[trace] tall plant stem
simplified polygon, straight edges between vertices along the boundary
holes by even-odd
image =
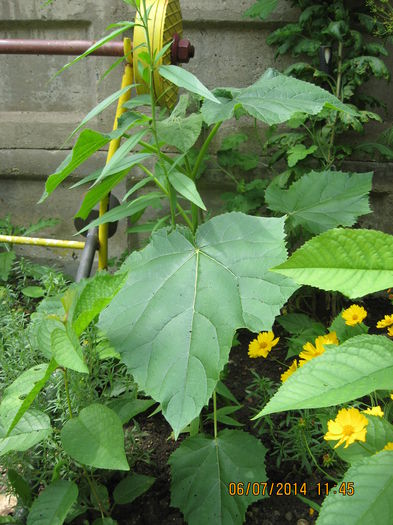
[[[216,394],[216,390],[214,390],[213,395],[213,409],[214,427],[214,438],[216,439],[218,434],[217,423],[217,405]]]
[[[333,481],[337,484],[340,481],[335,478],[329,474],[323,469],[319,465],[310,448],[307,441],[307,440],[303,430],[302,432],[303,440],[306,448],[313,462],[318,470],[322,473],[329,479]]]
[[[338,59],[337,70],[336,93],[336,97],[341,100],[342,80],[342,73],[343,51],[343,43],[339,41],[338,50]],[[334,144],[336,130],[336,126],[338,115],[336,111],[335,115],[331,134],[328,153],[328,166],[329,168],[334,161],[332,157],[332,153]]]
[[[69,389],[68,377],[67,373],[67,369],[63,369],[64,378],[65,390],[67,402],[69,413],[71,420],[73,417],[73,415],[71,403]]]
[[[193,169],[191,178],[195,181],[198,171],[203,160],[207,152],[209,146],[212,140],[220,128],[222,124],[222,120],[221,122],[216,123],[210,132],[204,143],[201,148],[197,158]]]

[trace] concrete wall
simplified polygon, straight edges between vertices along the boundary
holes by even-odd
[[[43,205],[35,205],[42,192],[46,177],[56,169],[67,153],[61,149],[65,139],[90,109],[106,96],[119,88],[120,70],[113,71],[103,82],[97,82],[113,61],[108,58],[89,58],[52,80],[50,79],[67,61],[66,57],[0,56],[0,217],[11,212],[14,223],[29,224],[41,217],[60,217],[62,222],[50,232],[50,237],[73,238],[72,217],[82,198],[82,191],[67,189],[69,184],[62,186]],[[208,86],[243,86],[251,83],[269,66],[281,68],[289,62],[274,61],[274,51],[265,44],[266,36],[277,26],[296,19],[296,11],[284,1],[266,23],[243,19],[242,14],[254,0],[197,0],[181,0],[185,32],[196,47],[196,56],[187,68],[196,74]],[[102,35],[107,25],[120,20],[133,19],[133,14],[121,0],[55,0],[45,8],[43,0],[0,0],[0,38],[96,39]],[[34,257],[49,262],[57,262],[72,273],[77,265],[78,253],[35,248]],[[386,182],[392,167],[373,165],[377,173],[375,180],[375,194],[380,200],[390,186]],[[122,223],[110,246],[110,255],[119,255],[126,246],[125,225]],[[204,190],[208,201],[217,206],[223,183],[217,182]],[[113,118],[113,110],[109,110],[93,124],[104,131],[110,129]],[[78,171],[78,175],[84,175],[104,161],[105,153],[100,151],[96,158]],[[379,90],[384,93],[388,106],[388,120],[392,120],[393,104],[390,88],[380,85]],[[384,214],[390,213],[390,199],[386,197],[384,206],[377,204]],[[381,228],[392,232],[391,220],[381,221]],[[359,162],[355,168],[365,171],[371,167]],[[126,189],[124,185],[114,192],[120,197]],[[375,226],[376,218],[367,225]]]

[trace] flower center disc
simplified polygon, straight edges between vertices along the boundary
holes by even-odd
[[[352,425],[345,425],[343,428],[343,435],[348,436],[350,436],[354,431],[354,429]]]

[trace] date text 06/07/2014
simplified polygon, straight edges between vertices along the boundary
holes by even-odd
[[[355,492],[354,482],[343,482],[336,486],[331,486],[327,483],[317,483],[311,486],[310,484],[305,482],[301,483],[295,482],[248,482],[230,482],[228,485],[228,491],[230,496],[246,496],[250,495],[259,496],[295,496],[299,494],[305,496],[309,495],[326,496],[331,492],[340,494],[344,496],[353,496]]]

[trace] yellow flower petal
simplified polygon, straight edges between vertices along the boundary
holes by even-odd
[[[298,366],[296,359],[292,362],[292,363],[290,367],[282,374],[281,375],[281,381],[284,382],[297,370]]]
[[[383,328],[393,325],[393,315],[385,315],[383,319],[377,322],[377,328]]]
[[[393,442],[388,442],[382,450],[384,450],[393,451]]]
[[[358,305],[354,304],[342,312],[342,316],[345,321],[346,325],[353,326],[360,323],[364,320],[367,315],[367,311],[362,307]]]
[[[271,330],[267,332],[262,332],[258,334],[257,338],[253,340],[249,343],[248,354],[250,358],[264,357],[266,358],[274,345],[278,344],[279,338],[274,339],[274,334]]]
[[[326,440],[339,440],[334,447],[335,448],[345,443],[345,448],[356,441],[360,441],[364,442],[366,439],[368,421],[366,417],[360,413],[359,409],[353,408],[348,408],[350,409],[343,408],[338,413],[335,420],[328,420],[328,431],[323,438]]]
[[[375,416],[382,417],[384,416],[384,413],[379,405],[374,407],[363,410],[362,413],[363,413]]]

